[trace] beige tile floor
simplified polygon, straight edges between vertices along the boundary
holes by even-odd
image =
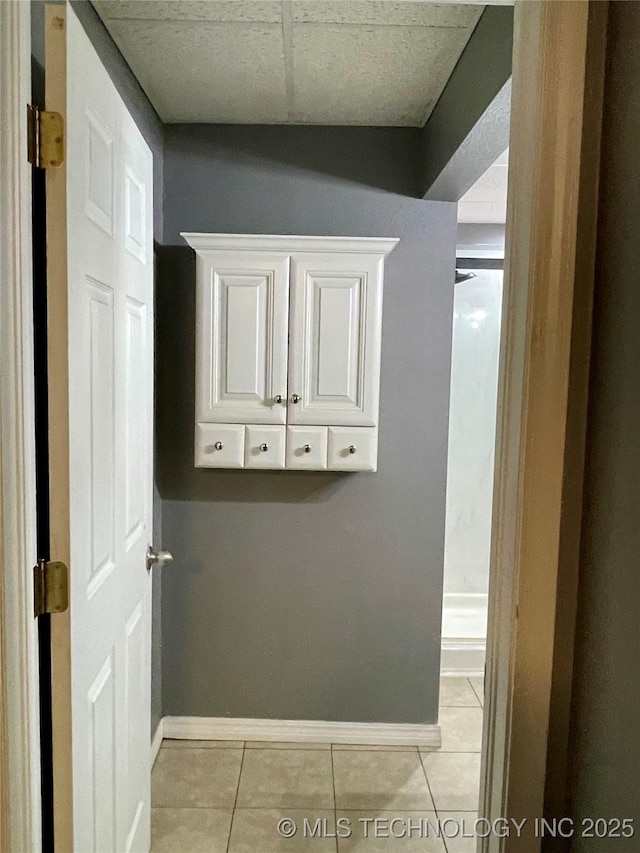
[[[278,853],[282,851],[324,853],[474,853],[475,839],[461,835],[464,820],[468,836],[477,813],[482,723],[482,680],[446,677],[441,680],[440,722],[442,727],[442,748],[349,746],[326,744],[295,744],[230,741],[164,741],[152,772],[152,853]],[[299,830],[291,840],[279,836],[276,825],[284,817],[294,820]],[[350,837],[335,837],[336,820],[353,829]],[[434,831],[436,820],[445,821],[446,835],[455,837],[438,838]],[[304,821],[318,829],[316,837],[304,837]],[[410,837],[393,838],[404,833]]]

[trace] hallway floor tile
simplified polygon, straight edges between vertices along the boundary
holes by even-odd
[[[152,853],[314,853],[475,853],[475,839],[468,837],[477,814],[482,726],[482,679],[446,677],[441,680],[440,722],[442,729],[442,749],[430,750],[413,746],[388,746],[220,741],[163,741],[152,774]],[[290,838],[278,833],[279,822],[288,819],[296,826]],[[431,828],[447,820],[446,830],[440,838]]]

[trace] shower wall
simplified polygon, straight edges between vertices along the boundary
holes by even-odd
[[[475,278],[455,284],[448,456],[444,570],[443,637],[443,670],[481,670],[484,665],[489,569],[497,387],[499,354],[503,272],[496,270],[475,270]]]

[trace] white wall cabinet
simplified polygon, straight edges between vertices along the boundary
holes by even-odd
[[[399,241],[391,238],[356,238],[198,234],[187,233],[182,235],[197,254],[196,404],[195,464],[199,467],[222,467],[266,469],[376,471],[384,258]]]

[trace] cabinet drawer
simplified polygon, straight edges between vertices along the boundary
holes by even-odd
[[[360,471],[375,471],[377,467],[377,428],[328,427],[328,466],[330,470]]]
[[[327,466],[327,429],[323,427],[302,427],[295,426],[287,428],[286,469],[324,470]]]
[[[256,469],[282,469],[285,465],[285,450],[286,428],[282,426],[247,425],[245,435],[245,467]]]
[[[196,427],[195,442],[195,467],[230,468],[242,468],[244,463],[244,451],[245,429],[244,425],[228,424],[198,423]]]

